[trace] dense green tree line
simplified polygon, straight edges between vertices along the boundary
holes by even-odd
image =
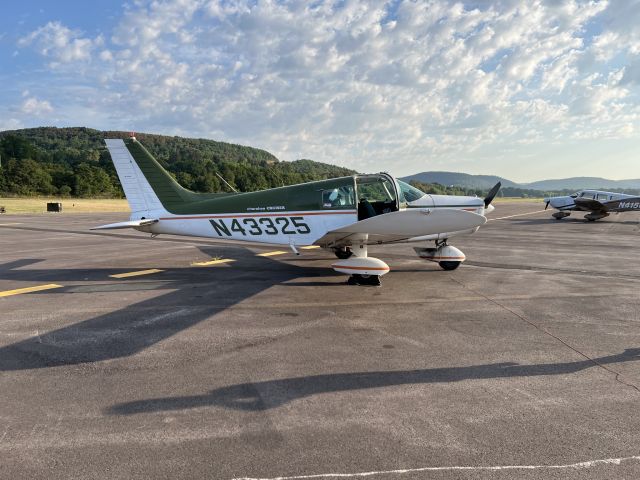
[[[93,197],[122,197],[123,193],[109,154],[104,145],[103,138],[126,138],[128,132],[102,131],[85,128],[66,128],[43,127],[0,132],[0,195],[35,195]],[[218,177],[218,173],[239,191],[249,191],[354,174],[352,170],[308,160],[281,162],[267,151],[243,146],[203,139],[194,139],[147,134],[135,135],[158,160],[184,187],[197,192],[220,192],[229,190]],[[485,196],[486,190],[424,183],[412,181],[413,185],[428,193],[439,194]],[[571,190],[543,191],[510,187],[504,187],[499,195],[511,197],[535,197],[572,194]],[[624,193],[640,195],[640,190],[624,190]]]
[[[85,128],[65,128],[43,127],[39,128],[0,132],[0,195],[46,195],[92,197],[121,197],[123,193],[109,154],[104,145],[103,138],[126,138],[128,132],[101,131]],[[220,192],[229,190],[215,174],[220,174],[238,191],[250,191],[353,174],[352,170],[308,160],[281,162],[273,155],[263,150],[204,139],[193,139],[146,134],[136,134],[137,138],[184,187],[199,192]]]

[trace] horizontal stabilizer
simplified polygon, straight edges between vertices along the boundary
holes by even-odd
[[[147,226],[157,223],[159,219],[140,219],[142,220],[137,220],[121,222],[109,224],[91,228],[91,230],[109,230],[118,229],[133,228]]]

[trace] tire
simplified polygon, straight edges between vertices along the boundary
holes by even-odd
[[[375,275],[371,275],[368,280],[367,283],[367,285],[374,286],[381,286],[380,277],[381,276]]]
[[[440,264],[439,265],[443,270],[447,271],[451,271],[456,269],[460,266],[461,262],[457,261],[442,261],[438,263]]]
[[[373,286],[381,286],[380,277],[377,275],[370,275],[352,274],[347,281],[348,285]]]
[[[343,248],[345,249],[335,249],[334,252],[337,258],[342,259],[346,259],[350,258],[353,254],[352,250],[348,247]]]

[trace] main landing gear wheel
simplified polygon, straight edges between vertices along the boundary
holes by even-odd
[[[414,247],[414,249],[421,258],[437,263],[444,271],[451,271],[457,269],[466,258],[463,252],[456,248],[447,244],[445,240],[440,242],[436,242],[436,248],[426,248]]]
[[[347,281],[347,285],[355,285],[376,286],[380,286],[381,284],[380,280],[380,276],[376,275],[370,275],[352,274]]]
[[[458,261],[441,261],[440,260],[439,265],[442,269],[446,271],[450,271],[454,270],[458,268],[462,262]]]
[[[337,258],[342,259],[346,259],[350,258],[353,254],[352,250],[348,247],[343,247],[345,248],[338,248],[334,250],[334,252]]]

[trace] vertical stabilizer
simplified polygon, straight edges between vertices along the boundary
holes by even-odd
[[[106,139],[105,141],[115,167],[127,200],[130,206],[133,215],[156,210],[165,210],[158,197],[142,172],[122,139]]]

